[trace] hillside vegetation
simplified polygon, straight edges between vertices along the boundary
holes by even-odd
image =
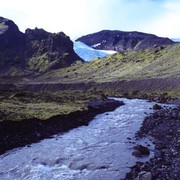
[[[112,82],[122,80],[137,80],[142,79],[161,78],[165,78],[180,77],[180,73],[179,69],[180,65],[180,44],[166,47],[156,47],[153,51],[147,49],[139,52],[135,51],[123,53],[117,53],[101,59],[94,59],[93,61],[84,63],[80,62],[77,62],[70,67],[49,72],[41,76],[37,80],[39,81],[68,83],[91,82],[100,82],[98,83],[107,82]]]

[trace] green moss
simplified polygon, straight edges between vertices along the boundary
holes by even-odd
[[[26,103],[17,103],[11,101],[9,102],[0,103],[1,112],[2,111],[7,114],[6,118],[7,118],[10,120],[18,121],[31,118],[37,118],[43,120],[45,120],[51,117],[56,115],[67,114],[78,110],[82,110],[84,107],[82,104],[64,103],[61,104],[52,102]]]
[[[49,118],[57,115],[68,114],[72,112],[86,110],[87,108],[86,102],[97,100],[101,100],[104,98],[101,93],[101,92],[96,91],[95,93],[92,89],[88,91],[65,91],[54,93],[41,93],[19,92],[13,92],[9,94],[5,92],[4,91],[5,95],[2,94],[0,104],[1,113],[5,115],[1,117],[0,121],[5,120],[9,120],[18,121],[25,120],[31,118],[37,118],[43,120],[49,119]]]
[[[47,54],[46,53],[40,56],[34,57],[32,57],[28,62],[29,68],[32,70],[37,70],[35,71],[43,72],[47,70],[52,64],[53,63],[49,61],[47,57]]]

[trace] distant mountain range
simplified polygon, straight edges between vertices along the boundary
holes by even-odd
[[[138,51],[142,50],[146,48],[150,49],[155,47],[158,46],[171,45],[174,43],[171,39],[167,38],[158,37],[158,36],[152,34],[148,34],[134,31],[130,32],[119,31],[115,30],[115,31],[108,30],[104,30],[99,32],[91,34],[86,35],[79,38],[76,40],[82,42],[91,47],[95,49],[106,50],[112,50],[120,52],[125,52],[134,50]]]

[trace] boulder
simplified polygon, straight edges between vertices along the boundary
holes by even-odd
[[[159,110],[163,108],[159,105],[157,104],[156,104],[154,105],[153,106],[153,110]]]
[[[139,173],[139,180],[151,180],[152,178],[152,173],[150,172],[143,171]]]
[[[149,155],[150,153],[149,149],[148,148],[141,145],[136,145],[138,146],[134,146],[134,150],[136,151],[133,151],[132,155],[138,157],[144,156],[145,155]]]

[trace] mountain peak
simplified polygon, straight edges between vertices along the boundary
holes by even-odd
[[[0,34],[2,34],[6,32],[6,31],[10,31],[15,33],[19,32],[19,29],[17,25],[12,21],[6,18],[2,17],[0,17]]]
[[[30,72],[34,73],[35,72],[44,72],[50,69],[56,69],[69,66],[77,60],[81,60],[81,58],[74,52],[73,47],[73,43],[67,35],[62,32],[58,33],[50,33],[42,29],[34,28],[36,29],[26,29],[25,33],[20,32],[18,26],[12,21],[2,17],[0,17],[0,71],[3,75],[6,72],[10,72],[10,74],[14,74],[10,69],[16,69],[15,71],[22,73]]]
[[[38,29],[37,27],[34,29],[28,29],[30,28],[26,29],[25,34],[29,40],[40,40],[48,38],[48,36],[51,34],[45,31],[45,30],[41,28],[42,29]]]
[[[94,49],[109,50],[114,50],[120,52],[124,52],[133,50],[137,50],[138,51],[147,48],[153,48],[154,46],[158,46],[169,45],[173,44],[173,41],[167,38],[158,37],[158,36],[151,34],[144,33],[135,31],[130,31],[128,32],[116,30],[102,30],[102,31],[91,34],[84,36],[81,37],[76,40],[84,43],[89,46],[93,47]]]

